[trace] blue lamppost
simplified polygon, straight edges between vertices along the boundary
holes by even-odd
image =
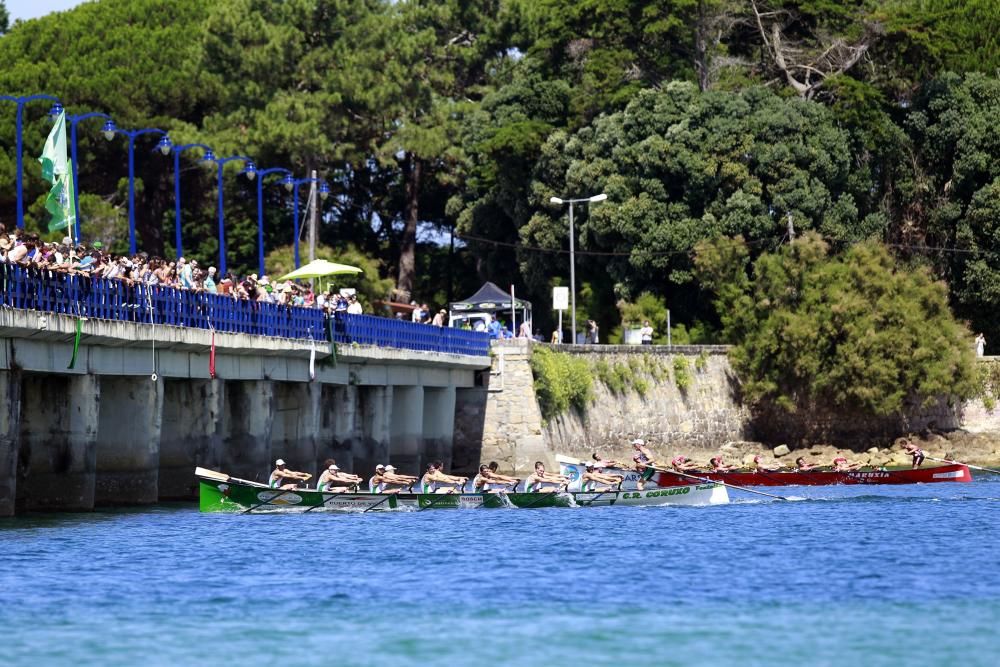
[[[218,223],[219,245],[219,276],[226,276],[226,257],[224,223],[224,206],[223,173],[224,165],[231,161],[241,161],[245,163],[245,168],[239,173],[245,173],[252,181],[256,175],[256,168],[251,158],[244,156],[236,155],[219,159],[207,152],[203,160],[208,161],[214,161],[218,167],[217,173],[218,177],[217,185],[218,195]]]
[[[78,177],[77,125],[82,121],[92,118],[102,118],[108,121],[113,121],[109,115],[99,112],[90,112],[85,114],[75,115],[67,115],[66,119],[70,122],[70,142],[72,165],[74,204],[75,228],[75,239],[80,239],[80,218],[79,201],[80,191]],[[55,119],[64,110],[62,105],[56,101],[49,113]]]
[[[195,143],[173,146],[174,166],[175,208],[175,240],[176,256],[178,260],[183,256],[182,247],[181,208],[180,167],[180,158],[182,153],[187,150],[194,148],[200,148],[205,150],[203,160],[214,161],[214,156],[211,148],[203,144]]]
[[[135,255],[137,251],[135,226],[134,161],[134,148],[136,138],[148,134],[159,134],[160,139],[156,147],[164,155],[169,154],[172,145],[167,132],[156,128],[147,128],[136,130],[124,130],[116,127],[114,121],[109,119],[101,130],[109,141],[116,134],[122,134],[128,137],[129,196],[129,231],[130,255]]]
[[[23,109],[26,104],[38,100],[47,100],[55,103],[59,103],[58,97],[42,94],[18,97],[5,95],[0,95],[0,100],[8,101],[16,103],[16,179],[17,201],[17,228],[24,228],[23,210]]]
[[[330,193],[330,189],[327,183],[323,179],[309,177],[295,180],[290,174],[281,182],[289,190],[293,192],[293,222],[294,244],[294,263],[296,269],[300,267],[299,235],[299,186],[305,184],[317,182],[321,185],[319,189],[321,199],[325,200]]]
[[[289,170],[282,168],[269,168],[256,171],[257,177],[257,206],[258,228],[258,275],[261,276],[265,275],[265,263],[264,240],[263,223],[264,225],[263,212],[263,186],[265,177],[274,173],[282,173],[286,174],[286,179],[294,178]]]

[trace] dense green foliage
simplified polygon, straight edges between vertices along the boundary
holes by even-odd
[[[662,314],[669,307],[680,337],[703,342],[720,323],[693,274],[692,248],[715,235],[744,236],[750,261],[787,240],[789,215],[795,234],[815,229],[839,252],[862,240],[882,240],[902,260],[947,282],[951,307],[992,341],[1000,339],[1000,205],[1000,152],[995,128],[1000,126],[1000,7],[991,0],[296,0],[263,3],[247,0],[106,0],[12,26],[0,39],[0,94],[57,94],[72,112],[106,111],[123,127],[162,127],[177,143],[204,141],[220,154],[251,154],[261,167],[290,166],[301,178],[315,168],[334,190],[324,205],[319,241],[336,253],[357,249],[405,296],[438,302],[466,295],[488,278],[534,301],[537,329],[551,332],[550,287],[569,282],[567,213],[547,200],[608,192],[606,203],[576,206],[578,322],[592,316],[610,340],[632,305]],[[95,120],[79,126],[83,237],[123,249],[127,214],[124,140],[104,141]],[[155,138],[137,144],[137,218],[141,248],[156,254],[173,254],[173,161],[149,153]],[[191,150],[181,158],[184,251],[204,260],[217,256],[215,180]],[[233,166],[225,178],[228,262],[238,270],[256,270],[256,188]],[[25,111],[27,226],[39,230],[45,223],[36,157],[47,131],[44,102]],[[13,105],[0,102],[0,222],[12,224],[14,205]],[[271,177],[265,189],[265,248],[286,247],[291,242],[290,197]]]
[[[575,355],[554,351],[548,348],[535,346],[532,350],[530,363],[534,380],[535,393],[543,419],[548,420],[566,412],[571,407],[582,413],[593,398],[593,386],[590,366],[586,359]]]
[[[904,414],[908,406],[929,404],[942,396],[966,397],[976,393],[969,331],[956,322],[948,307],[945,284],[933,280],[927,269],[902,267],[880,243],[861,243],[834,257],[817,233],[809,233],[778,251],[758,256],[749,274],[749,252],[744,240],[723,238],[700,244],[696,260],[701,278],[716,294],[716,303],[727,333],[737,342],[730,356],[743,381],[744,394],[752,403],[773,405],[787,411],[812,411],[820,407],[880,416]]]

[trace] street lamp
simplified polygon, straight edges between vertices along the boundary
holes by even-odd
[[[70,142],[72,166],[75,226],[75,239],[80,239],[80,217],[79,202],[80,192],[78,176],[77,125],[82,121],[93,118],[103,118],[107,122],[114,123],[109,115],[99,112],[90,112],[78,115],[67,115],[66,119],[70,124]],[[54,120],[64,109],[60,103],[56,102],[52,107],[49,114]]]
[[[16,103],[16,179],[17,201],[17,228],[24,228],[23,210],[23,109],[26,104],[36,100],[46,100],[56,103],[60,103],[56,97],[43,94],[19,97],[4,95],[0,95],[0,100],[8,101]]]
[[[204,156],[207,157],[212,154],[212,149],[204,144],[196,143],[173,146],[174,164],[175,208],[175,245],[177,260],[183,256],[182,247],[181,204],[180,171],[180,157],[184,151],[194,148],[200,148],[205,151]]]
[[[292,172],[283,168],[256,169],[257,181],[257,206],[258,228],[258,275],[261,276],[265,275],[265,263],[263,223],[264,223],[263,212],[263,188],[265,177],[271,174],[278,173],[283,173],[287,176],[280,182],[284,183],[289,180],[294,181]]]
[[[607,199],[605,192],[591,197],[570,199],[565,199],[554,196],[550,198],[550,203],[558,205],[569,204],[569,233],[570,255],[570,272],[571,320],[572,332],[570,344],[575,344],[577,331],[576,324],[575,279],[575,238],[573,205],[576,203],[595,203],[603,201]]]
[[[296,180],[289,176],[282,180],[282,183],[287,189],[293,192],[293,223],[294,245],[294,263],[296,269],[300,267],[299,232],[299,186],[304,184],[313,183],[320,183],[319,193],[322,200],[326,200],[329,195],[330,191],[329,185],[323,180],[318,178],[308,177]]]
[[[135,225],[135,199],[134,186],[135,174],[134,157],[135,141],[138,137],[148,134],[160,135],[160,139],[156,147],[163,155],[169,154],[172,145],[167,132],[157,128],[147,128],[136,130],[124,130],[117,127],[113,121],[109,119],[102,129],[103,134],[110,142],[117,133],[128,137],[129,196],[129,231],[130,255],[135,255],[137,251]]]
[[[223,174],[224,164],[233,161],[240,161],[246,164],[241,173],[246,173],[251,180],[256,176],[256,168],[252,159],[246,156],[236,155],[224,158],[216,158],[210,149],[202,159],[206,162],[214,161],[217,165],[218,219],[219,249],[219,276],[226,276],[226,255],[224,225],[224,205]]]

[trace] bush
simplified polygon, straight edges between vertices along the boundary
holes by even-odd
[[[555,352],[545,347],[534,347],[530,363],[534,380],[535,393],[543,418],[547,420],[566,412],[571,406],[581,412],[585,411],[593,396],[592,376],[590,366],[585,359],[565,353]]]
[[[687,358],[683,356],[677,356],[673,358],[674,381],[676,385],[682,392],[687,390],[691,385],[693,380],[690,371]]]
[[[705,371],[707,367],[708,363],[708,354],[706,351],[702,350],[699,354],[694,363],[696,370],[700,373]]]

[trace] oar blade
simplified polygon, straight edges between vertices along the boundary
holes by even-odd
[[[230,480],[230,475],[200,467],[196,467],[195,474],[197,476],[216,480],[226,482]]]

